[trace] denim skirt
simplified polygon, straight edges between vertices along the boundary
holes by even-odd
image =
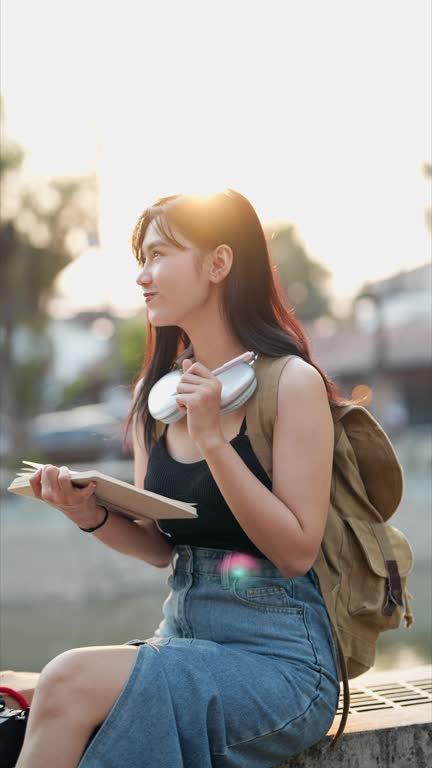
[[[136,660],[122,692],[82,757],[79,768],[271,768],[319,741],[329,729],[337,710],[339,687],[336,651],[330,624],[313,568],[301,577],[287,578],[268,560],[229,550],[177,545],[173,551],[172,570],[168,578],[170,592],[163,605],[163,619],[152,638],[129,641],[138,647]]]

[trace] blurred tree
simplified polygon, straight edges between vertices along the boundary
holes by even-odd
[[[24,154],[20,147],[5,134],[3,109],[1,104],[0,188],[2,203],[0,219],[0,313],[2,329],[0,337],[2,429],[10,452],[19,457],[25,437],[25,417],[36,410],[40,402],[43,375],[49,363],[51,348],[45,332],[48,318],[47,308],[48,300],[54,295],[56,278],[63,269],[87,244],[87,233],[96,230],[96,216],[97,185],[94,177],[39,180],[31,183],[23,179],[22,168]]]
[[[110,358],[99,362],[93,367],[83,371],[73,380],[64,386],[61,400],[57,408],[70,408],[81,405],[97,403],[101,401],[104,389],[109,382],[112,375],[112,364]]]
[[[264,229],[272,258],[276,266],[280,282],[285,290],[296,315],[301,322],[309,322],[324,316],[332,317],[326,285],[331,273],[321,264],[311,259],[293,224],[282,222],[264,224]]]
[[[146,341],[146,324],[145,319],[142,315],[126,319],[116,319],[116,330],[113,340],[113,349],[109,357],[95,363],[80,373],[78,377],[64,386],[61,400],[59,407],[66,408],[100,401],[107,385],[129,389],[131,385],[137,378],[142,366]]]

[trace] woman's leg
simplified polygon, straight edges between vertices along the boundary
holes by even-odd
[[[137,648],[132,646],[109,646],[69,650],[56,657],[43,669],[35,690],[25,737],[17,768],[76,768],[91,734],[104,720],[124,687],[136,658]]]

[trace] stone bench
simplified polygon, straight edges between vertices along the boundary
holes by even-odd
[[[313,747],[281,764],[276,768],[428,768],[432,763],[432,665],[378,673],[370,672],[350,682],[351,703],[348,721],[343,735],[336,748],[332,749],[332,737],[337,730],[340,714],[335,720],[326,737]],[[30,698],[38,677],[38,673],[1,672],[0,685],[16,688],[25,696]],[[16,703],[7,697],[8,705],[15,707]]]

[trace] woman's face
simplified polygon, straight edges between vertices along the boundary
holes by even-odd
[[[164,240],[152,222],[147,229],[141,248],[142,255],[145,262],[138,275],[136,282],[142,289],[146,302],[149,321],[155,326],[178,326],[186,330],[194,319],[199,317],[209,296],[210,282],[205,268],[199,269],[199,257],[203,252],[172,227],[173,236],[185,246],[182,250]]]

